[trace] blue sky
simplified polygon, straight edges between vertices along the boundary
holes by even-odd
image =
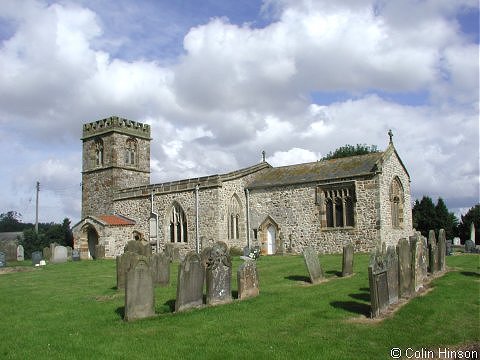
[[[382,150],[388,143],[387,129],[393,129],[395,146],[410,172],[413,198],[441,196],[452,211],[460,214],[479,202],[479,49],[478,2],[471,0],[342,0],[180,1],[87,1],[5,0],[0,3],[0,147],[4,160],[0,178],[0,213],[14,210],[22,213],[24,221],[34,221],[35,182],[40,180],[40,220],[60,222],[67,216],[75,223],[80,217],[81,137],[82,123],[116,115],[152,124],[152,183],[229,171],[261,161],[261,150],[266,150],[268,161],[275,166],[316,160],[343,144],[375,144]]]

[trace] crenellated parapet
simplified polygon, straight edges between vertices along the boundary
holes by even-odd
[[[112,132],[117,132],[149,140],[151,139],[150,134],[150,125],[122,118],[116,116],[112,116],[107,118],[84,124],[83,127],[83,133],[82,140],[84,140],[96,136]]]

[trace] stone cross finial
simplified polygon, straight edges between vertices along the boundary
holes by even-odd
[[[262,152],[262,161],[265,162],[266,160],[266,153],[264,149]]]
[[[393,143],[393,133],[391,129],[388,131],[389,139],[390,143]]]

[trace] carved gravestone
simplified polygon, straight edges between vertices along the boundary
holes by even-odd
[[[446,237],[445,230],[440,228],[439,233],[437,246],[438,250],[438,271],[445,271],[446,269],[446,258],[445,260],[446,254]]]
[[[0,268],[6,267],[7,264],[6,260],[6,256],[4,252],[0,252]]]
[[[398,241],[397,250],[399,267],[399,297],[406,297],[411,296],[413,287],[414,285],[412,279],[412,261],[411,248],[409,243],[404,237]]]
[[[67,251],[66,247],[62,246],[56,246],[54,249],[53,255],[51,261],[53,263],[62,263],[67,262]]]
[[[125,320],[130,321],[155,316],[155,308],[154,287],[152,273],[148,259],[146,257],[135,255],[137,258],[134,265],[127,271],[125,287]]]
[[[163,253],[156,253],[151,256],[153,279],[155,285],[167,286],[170,282],[170,259]]]
[[[429,259],[428,272],[432,274],[438,271],[438,256],[437,243],[435,234],[434,230],[430,230],[429,233],[428,241]]]
[[[238,298],[241,299],[258,296],[259,294],[259,287],[258,274],[256,264],[256,262],[252,260],[248,260],[241,264],[237,272]]]
[[[194,252],[189,252],[183,261],[179,264],[176,299],[175,304],[175,311],[178,312],[191,308],[203,306],[203,289],[205,270],[204,265],[203,267],[201,256]]]
[[[101,244],[97,244],[96,246],[95,244],[95,260],[100,260],[105,258],[105,245]]]
[[[342,277],[348,276],[353,274],[353,264],[354,252],[354,248],[352,244],[349,244],[343,247],[342,273]]]
[[[52,253],[50,247],[44,247],[43,250],[43,259],[44,259],[48,261],[50,261]]]
[[[304,261],[308,271],[312,285],[320,282],[324,279],[324,275],[316,252],[313,248],[309,246],[309,247],[305,248],[303,252]]]
[[[206,276],[206,299],[207,305],[212,305],[228,303],[232,301],[231,290],[231,282],[232,264],[227,245],[223,242],[217,242],[212,248],[210,255],[207,261]]]
[[[447,240],[446,243],[446,255],[449,256],[453,255],[453,240]]]
[[[389,304],[394,304],[398,302],[399,294],[398,266],[398,257],[394,246],[390,246],[387,248],[386,259],[387,281],[389,300]]]
[[[136,263],[137,259],[137,254],[130,252],[126,252],[120,256],[116,256],[116,265],[117,285],[117,289],[121,289],[125,288],[126,276],[127,271]]]
[[[80,261],[80,251],[77,249],[73,249],[72,252],[72,261]]]
[[[32,265],[34,266],[39,265],[41,260],[42,260],[42,253],[40,251],[36,251],[31,254]]]
[[[371,317],[374,318],[383,314],[387,309],[389,305],[388,280],[387,269],[387,262],[384,254],[380,253],[376,253],[371,256],[368,269],[369,281],[371,304]]]
[[[465,244],[465,252],[468,253],[474,253],[475,251],[475,243],[471,240],[466,240],[464,246]]]
[[[24,261],[24,247],[21,245],[19,245],[18,244],[16,254],[17,252],[16,259],[18,261]]]

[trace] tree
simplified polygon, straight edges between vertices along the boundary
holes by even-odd
[[[37,251],[42,251],[43,247],[49,246],[50,243],[44,234],[40,232],[37,234],[33,228],[23,231],[23,237],[20,242],[21,245],[23,245],[24,249],[25,258],[31,258],[32,252]]]
[[[435,219],[435,225],[434,229],[438,232],[439,229],[443,228],[446,233],[446,238],[451,239],[457,234],[458,220],[454,214],[448,211],[448,209],[441,197],[439,197],[435,209],[436,218]]]
[[[370,153],[375,153],[379,152],[379,151],[376,145],[371,145],[369,146],[365,144],[357,144],[356,146],[350,145],[345,145],[338,148],[334,151],[329,153],[323,157],[324,160],[347,157],[358,155],[362,155]]]
[[[459,225],[459,235],[462,240],[470,239],[470,234],[471,224],[473,223],[475,227],[475,240],[478,245],[480,242],[480,236],[479,232],[480,224],[480,204],[478,204],[471,208],[470,208],[466,214],[461,216],[461,221]]]
[[[423,236],[428,236],[429,230],[434,229],[437,224],[435,220],[436,218],[436,213],[435,206],[431,198],[427,196],[423,196],[420,202],[417,199],[412,210],[413,224],[414,228],[421,232]]]
[[[14,232],[23,230],[24,227],[20,220],[22,216],[21,214],[15,211],[10,211],[6,213],[2,213],[0,216],[0,232]]]
[[[64,234],[64,239],[63,243],[65,246],[69,246],[73,248],[74,242],[73,234],[70,227],[71,222],[68,218],[64,218],[62,226]]]

